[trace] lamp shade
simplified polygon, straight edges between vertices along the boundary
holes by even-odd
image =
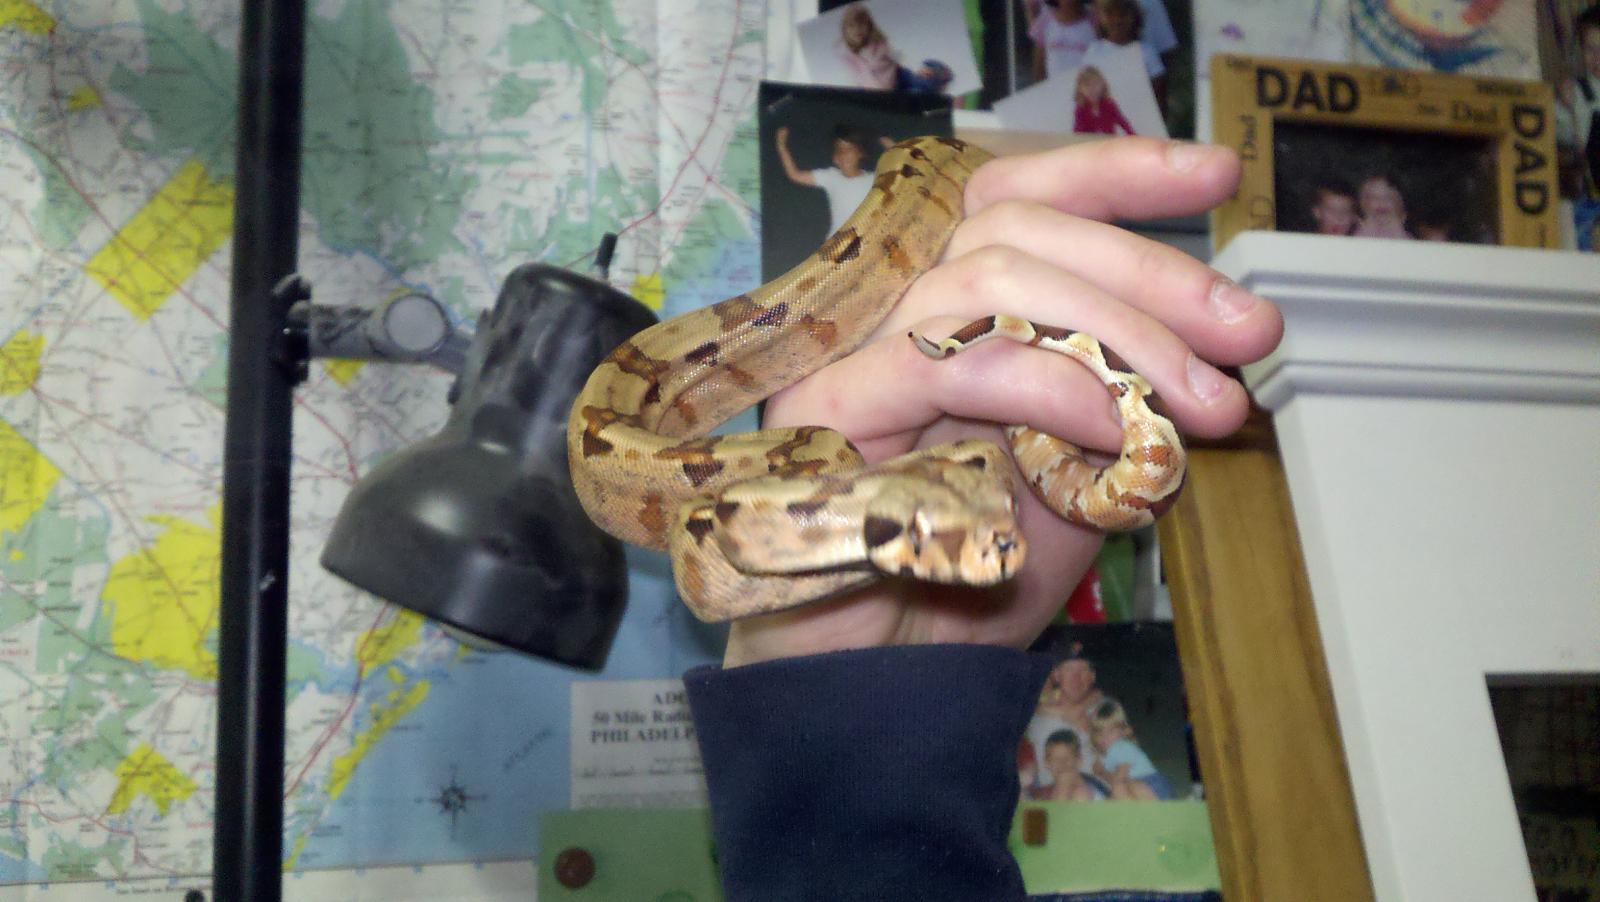
[[[657,320],[649,308],[602,282],[554,267],[530,263],[509,274],[493,309],[480,323],[451,396],[452,411],[442,431],[383,460],[347,495],[320,560],[328,570],[361,588],[487,642],[577,667],[598,669],[604,662],[626,606],[627,576],[623,545],[591,524],[571,485],[564,446],[568,410],[590,373],[613,348]]]

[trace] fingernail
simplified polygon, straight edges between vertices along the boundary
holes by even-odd
[[[1213,315],[1223,323],[1230,324],[1238,321],[1249,315],[1260,302],[1259,298],[1243,289],[1230,279],[1224,277],[1219,279],[1213,284],[1209,297],[1209,303]]]
[[[1226,387],[1227,377],[1219,371],[1203,361],[1191,352],[1187,362],[1187,377],[1191,391],[1203,403],[1209,404],[1220,396]]]
[[[1185,172],[1191,170],[1212,153],[1212,149],[1209,145],[1183,141],[1174,141],[1169,143],[1167,154],[1169,167],[1178,172]]]

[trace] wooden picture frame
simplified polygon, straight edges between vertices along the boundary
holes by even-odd
[[[1352,169],[1342,175],[1353,208],[1358,183],[1413,180],[1417,191],[1400,206],[1403,226],[1386,237],[1436,237],[1443,240],[1554,248],[1560,247],[1552,90],[1547,84],[1276,58],[1221,55],[1212,58],[1213,141],[1235,148],[1243,158],[1243,176],[1237,194],[1212,213],[1213,243],[1217,249],[1243,230],[1315,231],[1306,221],[1325,222],[1309,205],[1337,190],[1324,187],[1328,178],[1312,170]],[[1385,236],[1378,218],[1357,218],[1346,234]],[[1301,165],[1285,151],[1300,146],[1323,157],[1323,163]],[[1424,224],[1416,210],[1426,204],[1429,220]]]

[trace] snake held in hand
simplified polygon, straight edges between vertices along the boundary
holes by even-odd
[[[850,219],[801,265],[751,292],[663,321],[622,344],[595,369],[573,405],[568,428],[568,461],[578,496],[595,524],[624,541],[669,552],[679,593],[703,620],[724,620],[772,611],[843,593],[891,575],[955,584],[991,585],[1012,577],[1022,563],[1026,547],[1017,522],[1013,468],[1006,452],[991,442],[970,440],[924,449],[869,467],[844,435],[815,425],[711,436],[710,430],[750,406],[848,354],[862,344],[921,274],[934,266],[963,215],[964,185],[990,154],[955,138],[920,138],[900,143],[882,154],[868,197]],[[1094,466],[1076,446],[1025,426],[1005,429],[1018,469],[1037,495],[1063,518],[1098,529],[1127,530],[1148,524],[1175,499],[1184,477],[1184,452],[1173,424],[1154,409],[1151,385],[1085,334],[1004,315],[976,321],[940,342],[911,336],[929,356],[945,357],[988,338],[1005,338],[1066,354],[1092,370],[1112,394],[1123,429],[1122,454],[1107,466]]]

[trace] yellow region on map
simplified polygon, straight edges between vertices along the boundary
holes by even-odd
[[[48,34],[55,25],[54,19],[34,4],[25,0],[0,0],[0,30],[10,27],[16,28],[25,33]]]
[[[0,395],[11,395],[20,393],[33,385],[40,371],[40,362],[44,346],[44,336],[19,331],[0,347]]]
[[[152,544],[113,563],[102,597],[109,610],[114,653],[126,659],[187,672],[199,680],[214,680],[218,675],[215,655],[205,644],[216,627],[219,603],[220,535],[215,525],[204,525],[173,517],[159,516],[148,520],[165,528]]]
[[[185,800],[196,791],[196,784],[148,744],[140,744],[116,769],[118,784],[106,810],[106,814],[117,814],[125,812],[137,796],[143,795],[155,803],[161,815],[165,816],[173,803]]]
[[[369,722],[356,736],[352,747],[333,761],[328,786],[328,797],[332,800],[339,798],[358,764],[379,740],[402,718],[424,700],[432,686],[428,680],[419,680],[409,686],[394,689],[383,700],[369,707]],[[390,668],[388,675],[391,682],[403,683],[404,675],[394,668]]]
[[[283,868],[285,872],[293,871],[297,863],[298,857],[302,853],[310,838],[311,833],[305,833],[300,836],[292,850],[286,859]]]
[[[421,616],[411,611],[395,608],[393,619],[358,636],[355,646],[356,661],[363,671],[371,671],[389,662],[420,639],[423,620]]]
[[[662,275],[658,272],[636,277],[631,288],[631,294],[651,309],[659,311],[663,304],[665,294]]]
[[[73,91],[68,99],[68,110],[72,112],[101,107],[101,99],[97,91],[89,85],[83,85]]]
[[[212,180],[199,160],[189,160],[90,260],[84,269],[135,316],[146,320],[229,237],[232,225],[233,188],[226,183]]]
[[[0,421],[0,535],[16,532],[41,508],[61,475],[60,471],[27,440],[4,421]]]
[[[328,375],[343,386],[348,386],[355,376],[365,365],[365,361],[344,359],[326,360],[323,365]]]

